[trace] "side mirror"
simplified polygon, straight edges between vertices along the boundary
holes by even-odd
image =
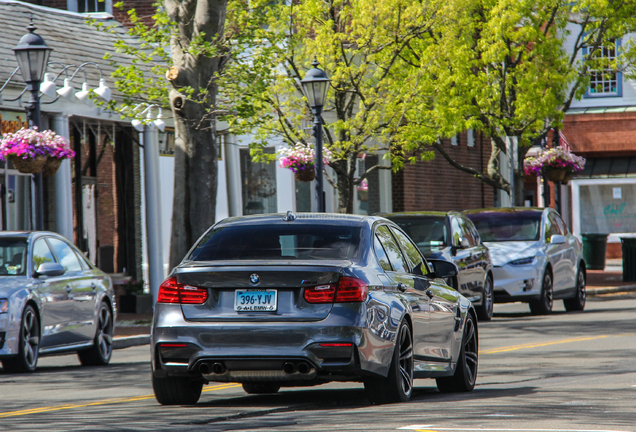
[[[455,276],[458,274],[458,267],[453,263],[448,261],[442,260],[437,260],[431,259],[427,261],[433,268],[433,272],[429,276],[433,278],[447,278]]]
[[[562,235],[555,234],[551,236],[550,244],[562,244],[566,242],[566,237]]]
[[[463,237],[459,239],[460,247],[460,248],[465,249],[470,247],[470,245],[469,240]]]
[[[36,276],[46,276],[51,277],[56,276],[60,276],[64,274],[66,270],[61,264],[57,263],[44,263],[39,266],[36,273]]]

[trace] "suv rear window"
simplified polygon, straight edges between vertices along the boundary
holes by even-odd
[[[209,232],[202,238],[188,259],[194,261],[237,260],[283,260],[298,259],[307,260],[352,259],[358,254],[361,227],[345,226],[287,224],[283,226],[254,225],[250,226],[230,226],[220,227]]]

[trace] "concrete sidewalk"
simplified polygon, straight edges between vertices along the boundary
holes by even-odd
[[[605,270],[587,270],[587,295],[591,297],[608,294],[628,292],[636,291],[636,282],[624,282],[622,278],[622,260],[607,260]],[[117,319],[115,331],[115,336],[113,342],[114,349],[120,349],[129,347],[149,344],[150,337],[149,337],[152,318],[152,314],[141,314],[119,313]]]

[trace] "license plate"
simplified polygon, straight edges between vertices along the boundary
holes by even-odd
[[[245,290],[235,290],[235,300],[234,307],[235,311],[245,312],[246,311],[256,311],[269,312],[277,310],[277,290],[271,289],[249,289]]]

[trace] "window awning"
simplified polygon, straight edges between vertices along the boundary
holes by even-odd
[[[608,178],[613,177],[617,178],[630,177],[636,177],[636,156],[629,157],[617,157],[595,158],[588,158],[586,161],[585,169],[574,176],[576,178]]]

